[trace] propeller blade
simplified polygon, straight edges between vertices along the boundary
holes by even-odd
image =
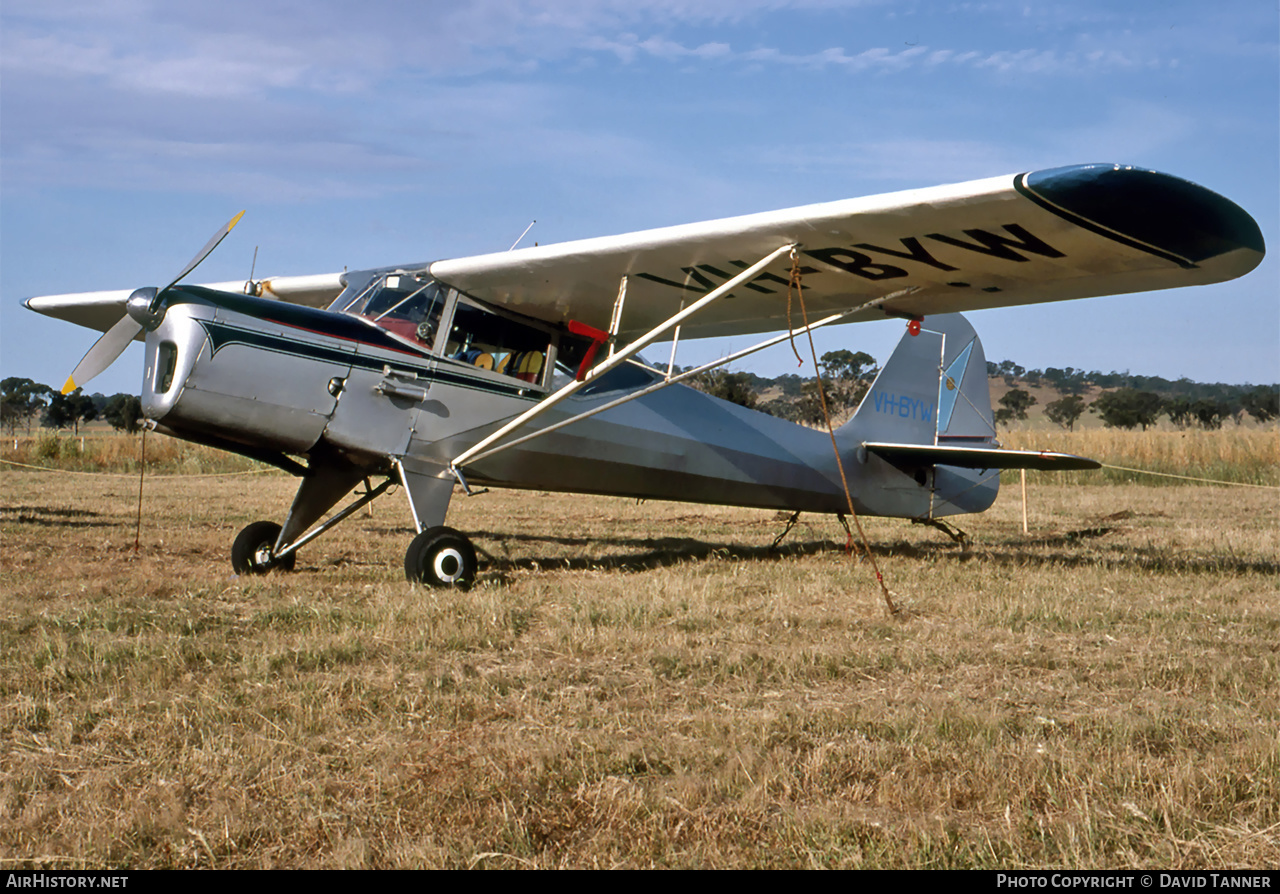
[[[68,378],[62,389],[62,394],[68,394],[82,386],[105,370],[116,360],[143,329],[142,325],[126,314],[92,346]]]
[[[225,238],[244,215],[246,211],[242,211],[220,229],[172,281],[156,294],[162,294],[180,281],[195,269],[218,245]]]
[[[87,383],[110,366],[145,327],[127,313],[92,346],[68,378],[62,389],[62,394],[68,394]],[[159,309],[162,294],[194,270],[220,243],[231,231],[246,212],[241,211],[219,230],[170,283],[151,296],[149,312],[153,314]],[[140,293],[135,292],[131,299]]]

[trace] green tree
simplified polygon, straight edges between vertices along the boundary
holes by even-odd
[[[994,418],[996,423],[1006,425],[1014,419],[1023,420],[1027,419],[1027,411],[1038,401],[1030,393],[1022,389],[1012,389],[999,399],[1000,409],[995,411]]]
[[[1085,411],[1087,404],[1079,395],[1069,395],[1046,405],[1045,410],[1046,415],[1052,422],[1071,431],[1075,423]]]
[[[876,359],[865,352],[851,352],[846,349],[825,353],[820,360],[821,371],[826,388],[830,412],[835,413],[856,406],[864,397],[877,370]]]
[[[1244,409],[1260,423],[1265,423],[1280,416],[1280,386],[1260,386],[1245,394],[1241,398],[1241,403]]]
[[[823,421],[822,403],[817,377],[803,383],[801,396],[794,402],[794,420],[811,425],[817,425]],[[828,409],[830,413],[835,413],[837,408],[831,404],[829,395]]]
[[[749,374],[740,372],[736,373],[727,371],[723,368],[718,368],[693,376],[688,380],[691,385],[709,395],[750,409],[756,407],[757,395],[751,387]]]
[[[1004,360],[997,367],[1007,386],[1012,387],[1016,379],[1020,378],[1026,373],[1025,368],[1010,360]]]
[[[1144,431],[1153,424],[1164,409],[1164,402],[1156,393],[1123,388],[1104,393],[1095,400],[1092,406],[1107,427],[1130,429],[1140,426]]]
[[[54,393],[44,413],[44,423],[53,428],[73,428],[74,433],[78,435],[78,427],[81,422],[91,421],[97,417],[98,411],[91,397],[83,393],[82,389],[78,388],[68,394]]]
[[[1043,378],[1047,381],[1061,393],[1071,395],[1081,395],[1089,387],[1084,371],[1069,367],[1062,369],[1050,367],[1044,371]]]
[[[37,383],[27,378],[11,377],[0,381],[0,421],[11,436],[15,434],[19,425],[25,425],[29,435],[33,421],[47,408],[55,392],[48,386]]]
[[[136,432],[141,428],[142,411],[139,397],[119,392],[108,399],[101,414],[112,426],[117,431],[124,431],[131,434]]]
[[[1224,421],[1232,415],[1232,410],[1229,404],[1224,401],[1215,400],[1210,398],[1203,398],[1192,403],[1191,413],[1205,430],[1216,430],[1221,428]]]
[[[1194,419],[1192,410],[1193,404],[1191,400],[1184,396],[1177,396],[1165,402],[1164,411],[1172,423],[1183,429],[1191,425]]]
[[[825,375],[835,379],[865,379],[872,376],[876,368],[876,359],[865,352],[860,351],[855,353],[847,350],[839,350],[826,353],[820,358],[820,364]]]
[[[858,405],[868,390],[878,370],[875,358],[865,352],[838,350],[823,354],[819,361],[819,371],[829,413],[834,417]],[[814,426],[823,422],[822,402],[819,393],[819,377],[803,379],[793,374],[774,379],[772,384],[783,391],[783,396],[773,399],[757,408],[774,416]]]

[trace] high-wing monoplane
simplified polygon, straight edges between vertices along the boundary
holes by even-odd
[[[961,311],[1205,284],[1241,276],[1259,264],[1266,250],[1258,225],[1242,208],[1203,187],[1169,175],[1117,165],[1082,165],[486,255],[344,273],[198,286],[179,284],[231,229],[234,219],[166,287],[31,298],[27,308],[106,331],[66,382],[70,391],[107,367],[136,338],[146,342],[142,403],[148,425],[157,431],[273,464],[301,478],[284,523],[254,522],[233,541],[232,564],[240,574],[293,568],[299,549],[396,484],[403,486],[417,531],[404,560],[409,580],[466,587],[478,572],[475,550],[465,535],[444,525],[453,494],[480,485],[933,520],[991,506],[1003,468],[1092,469],[1097,463],[1064,454],[1001,450],[993,425],[983,347]],[[902,318],[906,332],[851,419],[832,436],[713,398],[680,383],[694,372],[651,366],[638,353],[656,341],[787,331],[717,362],[726,363],[806,329],[887,317]],[[788,293],[799,289],[809,318],[796,326]],[[342,510],[324,517],[363,480],[366,490]]]

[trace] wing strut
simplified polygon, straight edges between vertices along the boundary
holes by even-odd
[[[637,339],[625,348],[613,354],[581,377],[561,388],[462,453],[450,463],[450,470],[455,471],[474,457],[509,433],[542,414],[595,379],[623,363],[686,319],[760,274],[776,259],[796,248],[797,243],[783,245],[707,294],[693,304],[677,313],[654,329]]]
[[[621,316],[626,297],[628,279],[627,275],[623,275],[620,281],[618,294],[614,306],[609,331],[610,340],[609,349],[609,356],[612,357],[615,351],[615,340],[620,327]]]
[[[666,378],[649,386],[518,438],[484,450],[469,457],[467,461],[476,462],[500,452],[642,397],[712,369],[729,364],[736,360],[805,333],[841,320],[851,315],[904,296],[917,290],[912,287],[893,292],[858,306],[833,314],[806,326],[777,335],[755,345],[674,376],[670,376],[670,366]]]
[[[667,370],[665,376],[667,380],[671,379],[674,368],[681,331],[681,326],[676,326],[673,333],[671,349]],[[682,299],[681,304],[683,310],[684,302]]]

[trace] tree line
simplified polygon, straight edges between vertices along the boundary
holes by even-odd
[[[1093,387],[1105,390],[1131,390],[1158,394],[1167,399],[1182,397],[1192,400],[1211,399],[1237,403],[1246,392],[1267,386],[1246,386],[1221,383],[1200,383],[1185,377],[1171,380],[1158,376],[1150,376],[1114,371],[1106,373],[1097,370],[1089,371],[1072,367],[1039,369],[1027,369],[1009,360],[998,363],[987,361],[988,376],[1003,379],[1010,388],[1017,382],[1033,387],[1050,387],[1064,395],[1081,395]]]
[[[994,413],[996,423],[1006,425],[1014,420],[1024,420],[1037,399],[1016,384],[1051,387],[1065,396],[1045,405],[1045,416],[1069,431],[1085,412],[1096,413],[1106,427],[1145,430],[1165,416],[1179,428],[1200,427],[1206,430],[1220,429],[1226,420],[1241,422],[1246,414],[1262,424],[1280,417],[1280,385],[1248,386],[1198,383],[1186,378],[1175,380],[1121,373],[1084,372],[1069,367],[1065,369],[1027,370],[1007,359],[1001,363],[987,362],[989,376],[1002,378],[1011,389],[999,401],[1000,407]],[[1083,394],[1094,387],[1106,389],[1091,403],[1084,399]]]
[[[1046,418],[1069,431],[1086,412],[1095,413],[1106,427],[1145,430],[1164,416],[1181,428],[1219,429],[1227,421],[1241,422],[1246,414],[1263,424],[1280,417],[1280,385],[1248,386],[1198,383],[1186,378],[1174,380],[1116,372],[1086,371],[1070,367],[1029,370],[1009,360],[987,363],[987,372],[991,378],[1002,378],[1011,389],[1000,398],[994,411],[995,423],[1006,426],[1016,420],[1024,420],[1037,399],[1019,385],[1050,387],[1064,396],[1045,405]],[[749,372],[731,372],[722,368],[693,377],[689,383],[702,391],[737,404],[797,422],[817,425],[823,419],[816,378],[789,374],[769,380]],[[866,353],[843,350],[823,354],[819,363],[830,415],[834,417],[859,405],[879,370],[876,359]],[[1108,389],[1091,402],[1082,395],[1094,388]],[[767,390],[781,393],[768,401],[760,398]]]
[[[1068,395],[1045,405],[1045,416],[1069,431],[1086,411],[1097,414],[1106,427],[1145,430],[1164,416],[1180,428],[1199,426],[1206,430],[1218,430],[1228,419],[1240,423],[1246,413],[1262,424],[1280,416],[1280,391],[1274,386],[1259,386],[1232,400],[1208,398],[1193,399],[1183,396],[1165,397],[1153,392],[1127,388],[1103,392],[1091,404],[1079,395]],[[1000,408],[994,412],[996,424],[1006,424],[1014,420],[1027,418],[1027,410],[1038,401],[1024,389],[1014,388],[999,399]]]
[[[0,381],[0,426],[12,437],[23,427],[29,435],[37,420],[46,427],[57,429],[71,429],[77,435],[79,425],[100,418],[105,420],[117,431],[135,432],[140,428],[142,416],[139,396],[122,393],[109,396],[99,393],[88,395],[79,388],[65,395],[50,387],[27,378],[11,377]]]

